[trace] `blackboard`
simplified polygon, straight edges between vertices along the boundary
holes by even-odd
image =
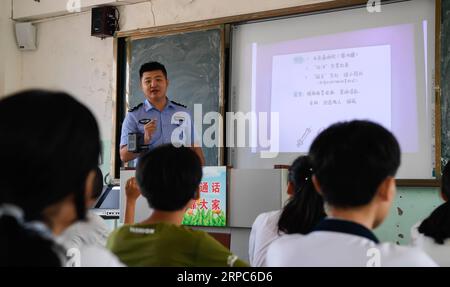
[[[221,63],[222,57],[222,28],[216,28],[208,30],[190,32],[138,39],[131,39],[128,43],[129,66],[128,75],[129,81],[127,102],[130,108],[143,102],[145,98],[140,87],[139,69],[143,63],[154,61],[161,62],[166,68],[169,80],[168,99],[186,105],[193,117],[194,115],[194,104],[202,104],[202,116],[209,112],[220,112],[223,101],[222,88],[222,67]],[[219,164],[219,147],[202,147],[205,157],[205,165],[214,166]]]
[[[450,83],[449,79],[450,75],[450,0],[443,0],[441,9],[442,13],[441,30],[441,163],[443,167],[450,159],[450,121],[449,123],[450,115]]]

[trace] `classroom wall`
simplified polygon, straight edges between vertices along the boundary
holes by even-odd
[[[113,42],[112,37],[104,40],[90,36],[91,12],[70,17],[66,17],[37,24],[38,50],[29,52],[22,52],[22,71],[21,88],[47,88],[67,91],[91,108],[100,126],[102,142],[104,147],[103,152],[104,163],[102,169],[105,174],[110,170],[110,145],[112,133],[113,62]]]
[[[104,172],[110,171],[110,150],[113,125],[112,126],[113,69],[113,42],[111,38],[103,40],[90,36],[90,12],[83,13],[60,18],[43,20],[36,23],[38,31],[38,50],[30,52],[19,52],[16,47],[12,23],[9,19],[10,1],[0,1],[1,8],[0,41],[0,95],[19,89],[35,87],[63,89],[73,94],[92,109],[100,124],[104,149],[104,164],[102,168]],[[121,23],[122,31],[223,17],[313,3],[326,2],[322,0],[227,0],[154,0],[143,3],[121,7]],[[414,188],[401,188],[389,218],[376,232],[380,239],[405,244],[409,239],[409,229],[412,224],[432,210],[439,202],[436,189]],[[240,246],[236,253],[241,256],[246,253],[246,236],[240,236],[236,245]]]

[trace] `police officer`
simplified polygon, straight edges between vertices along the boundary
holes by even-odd
[[[184,145],[191,146],[200,158],[202,163],[204,163],[204,158],[203,153],[200,147],[195,147],[193,143],[193,123],[186,106],[177,103],[169,100],[166,95],[169,82],[167,78],[167,72],[164,66],[157,62],[150,62],[141,66],[139,73],[140,73],[141,87],[146,99],[143,103],[131,109],[125,118],[122,127],[120,146],[120,157],[123,162],[128,162],[138,158],[141,154],[134,153],[128,151],[128,135],[131,133],[140,133],[144,135],[144,145],[148,145],[150,149],[162,144],[171,143],[175,145]]]

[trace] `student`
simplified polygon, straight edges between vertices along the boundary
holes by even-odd
[[[64,266],[68,258],[64,249],[55,242],[54,237],[60,234],[75,221],[84,219],[86,210],[86,196],[92,193],[97,163],[100,151],[99,131],[95,118],[87,108],[65,93],[30,90],[0,100],[0,133],[2,137],[0,144],[0,161],[6,166],[0,174],[0,266]]]
[[[314,174],[312,178],[315,188],[322,196],[327,205],[327,213],[329,217],[320,222],[309,235],[286,235],[275,241],[269,248],[267,258],[267,265],[272,266],[418,266],[437,266],[428,256],[420,250],[387,243],[380,243],[371,230],[380,225],[388,214],[396,192],[395,175],[400,163],[400,147],[394,136],[380,125],[366,121],[353,121],[335,124],[323,131],[312,143],[309,154],[312,164]]]
[[[162,145],[144,155],[139,162],[136,173],[137,182],[142,193],[150,206],[154,210],[150,217],[140,224],[126,225],[114,231],[109,238],[107,245],[127,266],[182,266],[186,267],[207,266],[248,266],[245,263],[205,232],[193,230],[181,225],[186,209],[191,206],[199,196],[199,186],[202,176],[202,168],[200,160],[196,153],[189,148],[183,147],[177,148],[170,145]]]
[[[287,192],[290,198],[285,207],[281,210],[264,213],[259,215],[253,224],[249,241],[249,256],[251,266],[261,267],[266,265],[266,257],[268,246],[282,234],[308,234],[316,224],[326,216],[323,205],[323,201],[320,195],[314,189],[312,182],[312,168],[308,156],[299,156],[292,164],[289,169]]]
[[[91,211],[88,211],[86,215],[86,220],[77,222],[66,229],[62,235],[57,238],[57,241],[68,250],[72,248],[77,248],[80,253],[80,263],[81,267],[110,266],[122,266],[118,259],[105,248],[107,239],[110,233],[110,230],[103,219],[98,215]],[[95,170],[96,173],[94,181],[93,193],[91,195],[88,201],[88,205],[91,209],[102,193],[103,189],[103,174],[98,166]]]
[[[435,209],[428,218],[413,227],[411,236],[413,245],[419,247],[427,253],[439,266],[450,267],[450,202],[448,201],[450,197],[450,163],[448,163],[444,168],[441,180],[441,196],[445,202]]]

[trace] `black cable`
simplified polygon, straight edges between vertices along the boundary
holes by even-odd
[[[121,17],[119,9],[116,6],[115,8],[116,13],[117,11],[116,24],[116,31],[120,31],[120,17]]]

